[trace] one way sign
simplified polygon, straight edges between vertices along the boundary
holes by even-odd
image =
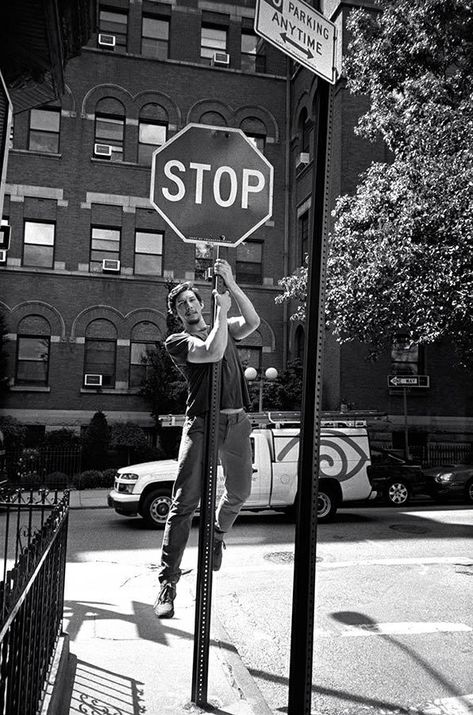
[[[430,385],[430,376],[426,375],[394,375],[392,376],[388,376],[388,387],[395,388],[415,387],[428,388]]]
[[[302,0],[257,0],[255,19],[255,32],[306,67],[331,83],[335,84],[335,40],[336,36],[335,25]]]

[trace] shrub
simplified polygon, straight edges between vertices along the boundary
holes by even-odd
[[[67,485],[71,480],[71,479],[68,475],[64,473],[59,471],[55,471],[47,475],[44,481],[48,487],[53,488],[61,488]]]
[[[116,469],[105,469],[102,474],[101,485],[104,488],[109,488],[113,487],[116,474]]]
[[[95,488],[99,487],[102,477],[102,472],[97,470],[87,470],[79,474],[74,475],[72,482],[75,487],[80,490],[88,488]]]
[[[58,447],[75,446],[80,444],[80,437],[73,430],[65,428],[51,431],[46,433],[44,438],[43,445],[49,447]]]

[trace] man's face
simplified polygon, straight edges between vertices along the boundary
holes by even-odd
[[[196,325],[202,320],[202,306],[194,292],[191,290],[185,290],[177,296],[175,307],[178,316],[185,325]]]

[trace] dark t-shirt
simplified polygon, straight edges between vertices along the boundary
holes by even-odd
[[[188,352],[194,338],[198,336],[203,342],[207,338],[209,330],[207,328],[191,336],[188,332],[177,333],[169,336],[165,342],[165,347],[176,365],[186,378],[188,386],[188,394],[186,414],[192,416],[204,414],[208,410],[209,394],[209,380],[212,363],[191,363],[187,361]],[[248,407],[250,403],[246,381],[243,374],[234,340],[229,332],[227,345],[222,362],[220,409]]]

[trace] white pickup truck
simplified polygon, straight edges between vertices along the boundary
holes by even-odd
[[[371,499],[377,495],[371,487],[366,468],[370,463],[370,453],[367,429],[362,427],[336,428],[321,427],[318,499],[318,520],[323,521],[329,520],[341,504]],[[253,481],[251,494],[245,505],[244,510],[259,511],[271,509],[293,513],[295,509],[299,445],[299,429],[295,428],[253,429],[251,436],[253,455]],[[173,485],[177,467],[177,460],[161,460],[123,467],[118,470],[113,489],[108,496],[108,505],[121,515],[132,516],[141,515],[151,528],[160,528],[164,526],[171,502]],[[217,499],[223,488],[223,476],[219,467],[218,474]]]

